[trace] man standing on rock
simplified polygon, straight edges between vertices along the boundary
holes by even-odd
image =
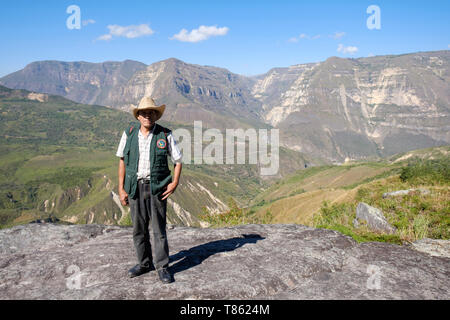
[[[126,129],[122,136],[116,155],[120,157],[118,170],[119,182],[118,190],[121,203],[125,206],[129,204],[133,226],[133,239],[139,264],[129,270],[129,277],[135,277],[156,269],[160,279],[164,283],[169,283],[173,281],[168,269],[169,261],[169,254],[166,230],[166,220],[167,198],[174,192],[178,185],[182,166],[181,161],[182,155],[170,130],[156,123],[164,113],[165,105],[156,106],[154,100],[150,97],[144,97],[140,102],[138,107],[133,109],[133,114],[140,124],[133,125]],[[170,154],[175,167],[173,181],[168,165],[167,155]],[[150,243],[149,224],[153,236]]]

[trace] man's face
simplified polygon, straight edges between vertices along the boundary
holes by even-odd
[[[140,110],[142,111],[138,111],[138,120],[140,121],[141,125],[145,127],[150,128],[155,121],[155,120],[157,116],[157,112],[154,110]]]

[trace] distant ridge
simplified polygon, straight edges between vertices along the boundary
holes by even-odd
[[[145,95],[152,95],[157,102],[165,103],[168,107],[164,120],[191,125],[196,120],[202,120],[205,127],[224,128],[279,128],[281,143],[285,147],[338,163],[348,160],[385,156],[416,149],[450,144],[450,50],[437,51],[355,58],[330,57],[326,61],[273,68],[264,74],[252,77],[235,74],[223,68],[186,63],[173,57],[148,65],[130,60],[100,63],[43,61],[31,63],[21,70],[1,78],[0,83],[10,88],[31,90],[35,92],[60,95],[81,103],[102,105],[127,110]]]

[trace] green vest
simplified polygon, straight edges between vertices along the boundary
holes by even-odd
[[[168,166],[168,147],[167,134],[171,131],[155,123],[152,139],[150,145],[150,177],[151,191],[152,195],[161,195],[165,190],[165,188],[172,180],[171,172]],[[124,188],[128,195],[134,199],[136,198],[137,182],[137,175],[139,156],[139,152],[138,133],[140,129],[140,123],[134,126],[131,126],[126,130],[127,140],[124,150],[124,160],[126,168],[124,183]]]

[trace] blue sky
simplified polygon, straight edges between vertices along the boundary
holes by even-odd
[[[357,58],[373,55],[395,54],[450,49],[450,1],[363,0],[331,1],[321,0],[307,1],[279,0],[275,1],[253,0],[164,1],[46,0],[36,1],[15,0],[2,3],[0,14],[0,39],[2,46],[0,53],[0,77],[18,70],[31,62],[41,60],[82,61],[93,62],[135,60],[148,64],[174,57],[189,63],[222,67],[239,74],[252,75],[264,73],[274,67],[284,67],[296,64],[322,61],[332,56]],[[80,29],[69,29],[65,23],[71,15],[65,11],[71,4],[80,7]],[[372,14],[365,12],[370,5],[376,5],[380,10],[381,29],[369,29],[366,22]]]

